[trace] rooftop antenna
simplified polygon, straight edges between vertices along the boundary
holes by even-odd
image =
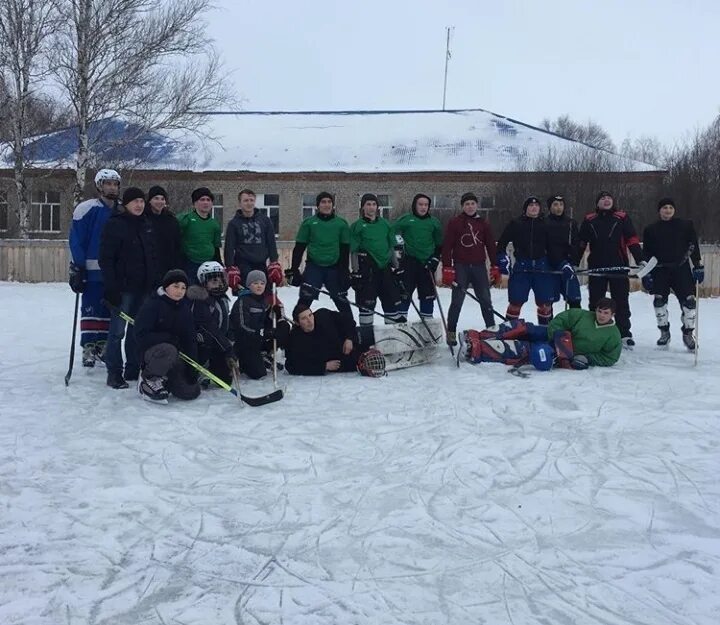
[[[450,43],[451,31],[454,30],[454,26],[446,27],[446,46],[445,65],[444,76],[443,99],[442,110],[445,111],[446,109],[446,97],[447,85],[448,67],[448,63],[451,58]]]

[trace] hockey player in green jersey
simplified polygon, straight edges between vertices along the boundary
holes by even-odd
[[[349,287],[349,254],[350,232],[347,221],[335,213],[333,196],[327,192],[321,192],[316,199],[317,213],[303,221],[297,233],[292,256],[292,267],[286,271],[286,279],[294,286],[300,287],[299,302],[309,306],[312,301],[318,297],[319,289],[325,286],[330,294],[339,312],[347,319],[353,319],[347,297],[347,291]],[[299,269],[305,251],[307,256],[303,273]]]
[[[398,282],[401,272],[399,264],[400,252],[396,249],[397,243],[390,223],[378,215],[378,200],[374,194],[366,193],[361,198],[361,217],[350,226],[351,280],[359,307],[360,335],[364,347],[368,347],[374,343],[372,328],[376,300],[380,297],[386,323],[404,323],[407,319],[401,310],[401,297]]]
[[[404,293],[401,308],[402,313],[407,316],[413,292],[417,289],[419,301],[419,312],[422,317],[432,317],[433,313],[435,294],[434,275],[439,263],[442,249],[442,227],[438,219],[430,214],[431,198],[424,194],[416,194],[412,201],[411,212],[400,217],[393,225],[393,234],[401,236],[404,241],[404,254],[400,262],[402,270],[401,281]]]

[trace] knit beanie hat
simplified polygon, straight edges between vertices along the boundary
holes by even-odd
[[[203,197],[209,197],[214,203],[214,196],[210,190],[206,187],[201,187],[194,190],[191,195],[192,202],[193,204]]]
[[[334,204],[334,197],[329,192],[324,191],[320,193],[319,193],[316,198],[316,207],[319,207],[320,202],[324,199],[330,199],[333,204]]]
[[[170,285],[179,282],[183,282],[187,287],[188,283],[188,279],[187,275],[183,270],[179,269],[173,269],[168,271],[165,275],[162,280],[162,284],[163,288],[166,288]]]
[[[125,206],[136,199],[145,199],[145,195],[143,191],[136,187],[128,187],[124,192],[122,198],[122,204]]]
[[[600,199],[604,197],[609,197],[613,199],[613,203],[614,205],[614,199],[611,193],[610,193],[606,191],[602,191],[597,195],[596,200],[596,206]]]
[[[478,198],[477,197],[474,193],[470,192],[465,192],[461,197],[461,207],[463,206],[466,201],[470,201],[471,200],[475,201],[477,203],[478,202]]]
[[[549,209],[554,202],[557,201],[565,203],[564,195],[558,194],[547,199],[547,208]]]
[[[535,196],[530,196],[524,201],[522,213],[525,214],[528,206],[532,203],[536,203],[540,206],[540,200]]]
[[[260,270],[253,270],[248,273],[246,280],[246,287],[250,287],[252,283],[259,282],[266,284],[267,280],[265,273]]]
[[[671,205],[674,209],[675,207],[675,203],[673,199],[669,197],[666,197],[659,200],[657,210],[659,211],[662,207],[666,205]]]
[[[168,197],[167,193],[164,188],[158,185],[155,185],[150,188],[147,195],[147,199],[148,201],[154,197],[159,196],[163,196],[167,203]]]
[[[374,201],[375,203],[379,205],[379,203],[378,199],[376,195],[371,193],[366,193],[361,197],[360,206],[362,208],[366,202],[370,201]]]

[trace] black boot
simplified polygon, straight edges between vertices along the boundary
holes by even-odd
[[[689,328],[684,328],[684,326],[682,330],[683,334],[683,342],[687,348],[691,351],[695,351],[696,345],[695,340],[693,334],[693,329]]]
[[[667,346],[671,339],[671,335],[669,329],[669,325],[664,326],[659,326],[660,336],[656,344],[659,346]]]
[[[111,371],[109,373],[108,371],[106,385],[114,389],[124,389],[128,388],[128,384],[125,380],[120,372]]]

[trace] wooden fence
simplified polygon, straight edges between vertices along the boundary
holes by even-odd
[[[69,260],[68,242],[63,240],[28,240],[0,239],[0,281],[37,282],[62,282],[67,280]],[[701,252],[705,267],[705,280],[701,288],[701,296],[720,296],[720,244],[701,245]],[[293,242],[278,242],[280,262],[283,267],[290,267]],[[633,280],[630,285],[634,291],[640,288],[639,281]]]

